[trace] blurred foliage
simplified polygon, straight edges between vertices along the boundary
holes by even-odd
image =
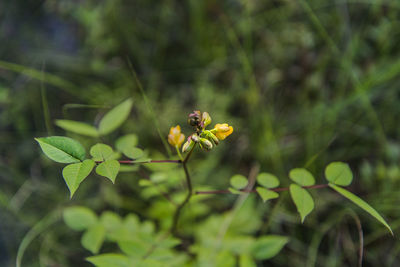
[[[349,163],[356,176],[350,190],[359,195],[383,214],[396,234],[400,225],[398,210],[400,175],[400,126],[400,62],[398,45],[400,41],[400,3],[388,0],[334,1],[222,1],[208,0],[168,1],[122,0],[85,1],[50,0],[44,1],[2,0],[0,4],[0,177],[0,266],[14,266],[18,247],[30,229],[52,214],[72,205],[88,206],[99,214],[107,210],[124,217],[134,212],[142,221],[151,220],[159,231],[168,227],[174,207],[154,188],[140,186],[142,179],[168,179],[159,190],[172,191],[174,198],[182,199],[184,192],[182,171],[173,166],[151,166],[121,175],[115,185],[95,175],[83,183],[72,201],[60,173],[61,166],[51,162],[41,155],[33,137],[66,134],[53,123],[60,119],[99,123],[98,113],[103,114],[129,96],[133,99],[133,110],[121,129],[104,138],[101,142],[113,144],[119,136],[133,133],[138,136],[139,147],[156,159],[168,158],[168,154],[156,130],[156,123],[165,139],[171,126],[181,124],[183,132],[189,132],[186,115],[194,109],[207,110],[216,122],[228,122],[236,128],[229,140],[210,153],[196,153],[190,164],[195,188],[227,189],[233,173],[246,175],[259,164],[261,172],[275,173],[284,187],[289,184],[288,169],[306,166],[315,176],[318,183],[322,182],[325,164],[337,160]],[[227,227],[221,246],[235,244],[233,233],[241,233],[251,240],[267,234],[290,236],[289,242],[280,254],[267,262],[258,261],[259,266],[357,266],[359,238],[356,221],[361,221],[364,235],[364,266],[399,266],[399,242],[388,235],[384,228],[338,195],[325,190],[313,195],[316,202],[315,212],[301,225],[291,201],[252,201],[253,195],[241,206],[233,208],[237,195],[198,196],[191,200],[180,223],[183,232],[191,238],[176,249],[190,256],[196,249],[207,267],[208,251],[199,252],[202,246],[211,249],[219,227]],[[83,259],[92,254],[80,246],[80,234],[71,231],[60,219],[40,231],[26,250],[22,266],[92,266]],[[88,147],[98,142],[96,138],[68,134]],[[128,58],[144,86],[145,98],[131,74]],[[232,262],[232,253],[224,253],[222,263]],[[231,224],[223,224],[224,216],[231,216]],[[103,251],[115,251],[111,245]],[[288,193],[280,199],[289,199]]]

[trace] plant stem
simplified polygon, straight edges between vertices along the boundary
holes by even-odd
[[[171,233],[176,236],[177,234],[177,227],[181,212],[184,206],[188,203],[190,199],[193,194],[193,190],[191,180],[190,174],[187,167],[187,163],[195,147],[194,145],[193,147],[186,156],[184,160],[183,159],[182,164],[185,174],[186,182],[188,191],[186,196],[184,200],[177,208],[173,217],[173,220],[171,228]]]
[[[195,193],[196,195],[201,194],[232,194],[232,192],[228,190],[214,190],[210,191],[196,191]],[[306,186],[302,186],[302,188],[308,189],[312,189],[323,188],[328,187],[328,184],[317,184],[319,185]],[[288,187],[284,187],[282,188],[276,188],[268,189],[276,192],[287,191],[290,189]],[[241,192],[246,193],[255,193],[258,191],[254,190],[241,190]]]
[[[178,164],[182,163],[182,160],[151,160],[143,162],[137,162],[134,160],[119,160],[118,162],[122,164],[138,164],[155,163],[178,163]],[[103,161],[96,161],[96,163],[101,163],[105,161]]]

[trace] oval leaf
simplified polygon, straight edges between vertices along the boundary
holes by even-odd
[[[96,163],[92,160],[88,159],[80,163],[77,163],[68,165],[63,169],[62,174],[70,192],[70,196],[72,199],[72,197],[78,188],[81,182],[89,175],[93,168],[95,164]]]
[[[114,153],[113,149],[109,146],[105,144],[103,144],[99,143],[91,147],[90,151],[90,155],[92,156],[94,161],[103,161],[108,159],[114,155]]]
[[[330,182],[337,185],[343,186],[347,186],[351,184],[353,177],[352,171],[347,163],[339,162],[332,162],[326,167],[325,172],[326,179]]]
[[[313,175],[307,170],[303,168],[294,168],[289,172],[289,176],[291,180],[302,186],[310,186],[315,184],[315,180]]]
[[[112,181],[112,183],[115,183],[115,180],[118,173],[119,172],[120,164],[117,160],[107,160],[103,162],[96,167],[96,173],[102,176],[106,177]]]
[[[265,202],[271,199],[274,199],[279,197],[279,195],[278,193],[271,190],[269,190],[265,188],[261,187],[257,187],[256,190],[259,195],[263,200],[263,202]]]
[[[89,250],[90,251],[94,254],[98,253],[104,241],[106,230],[105,232],[105,227],[101,224],[97,224],[90,226],[88,230],[84,233],[81,239],[81,243],[84,248]]]
[[[296,184],[291,184],[289,188],[292,199],[296,206],[297,210],[299,213],[301,217],[301,222],[303,223],[305,218],[314,208],[314,202],[310,194],[304,189],[298,185]]]
[[[82,122],[69,120],[56,120],[55,124],[64,130],[83,135],[93,137],[98,137],[99,134],[96,128],[93,126]]]
[[[257,182],[261,185],[267,188],[276,188],[280,184],[279,180],[275,175],[268,173],[260,173],[257,177]]]
[[[142,149],[134,147],[125,147],[127,148],[123,149],[122,153],[129,158],[134,159],[139,159],[144,155],[144,151]]]
[[[59,136],[51,136],[53,137],[34,138],[39,144],[42,150],[46,156],[55,161],[61,163],[72,163],[79,162],[85,159],[85,155],[86,153],[84,147],[77,141],[73,139],[67,137]]]
[[[95,224],[97,221],[97,217],[95,213],[91,210],[85,207],[77,206],[73,206],[75,207],[69,207],[64,209],[63,214],[63,218],[65,223],[71,228],[75,230],[80,231],[84,230]]]
[[[271,258],[277,255],[281,250],[288,242],[289,240],[287,237],[275,235],[267,235],[269,236],[264,236],[257,239],[251,249],[251,253],[255,259],[260,260],[266,260]]]
[[[242,175],[234,175],[230,180],[230,184],[236,189],[242,189],[246,187],[248,183],[248,182],[247,178]]]
[[[386,227],[390,232],[393,235],[392,229],[391,228],[381,215],[373,208],[367,203],[363,200],[357,196],[345,189],[330,183],[329,182],[329,187],[330,187],[337,192],[351,201],[376,219]]]
[[[110,133],[118,128],[128,117],[132,107],[133,102],[132,99],[128,99],[115,107],[106,114],[105,115],[101,120],[99,126],[99,132],[101,135],[105,135]]]
[[[86,258],[86,260],[90,262],[96,266],[97,267],[131,267],[132,265],[130,259],[126,256],[122,254],[106,253],[108,254],[103,254]]]
[[[115,144],[116,149],[121,152],[123,152],[124,148],[129,147],[136,147],[136,146],[138,143],[138,139],[136,135],[134,134],[131,134],[123,136],[119,138],[118,138]]]

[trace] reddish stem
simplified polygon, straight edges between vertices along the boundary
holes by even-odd
[[[214,190],[210,191],[196,191],[195,194],[231,194],[231,191],[227,190]],[[302,188],[308,189],[312,189],[323,188],[328,187],[328,184],[317,184],[319,185],[306,186],[302,186]],[[283,187],[281,188],[276,188],[268,189],[276,192],[287,191],[290,189],[287,187]],[[241,192],[248,193],[254,193],[258,191],[254,190],[240,190]]]
[[[118,162],[122,164],[137,164],[154,163],[182,163],[182,161],[180,160],[153,160],[142,162],[136,162],[133,160],[119,160]],[[101,163],[104,161],[96,161],[96,163]]]

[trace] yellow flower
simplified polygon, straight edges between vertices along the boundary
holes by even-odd
[[[168,141],[170,145],[180,147],[184,141],[185,139],[185,138],[184,134],[181,133],[181,129],[179,125],[175,126],[177,127],[171,127],[170,130],[168,137]]]
[[[215,136],[220,140],[223,140],[233,132],[233,127],[228,125],[227,123],[222,123],[224,124],[216,124],[212,132],[215,132]]]

